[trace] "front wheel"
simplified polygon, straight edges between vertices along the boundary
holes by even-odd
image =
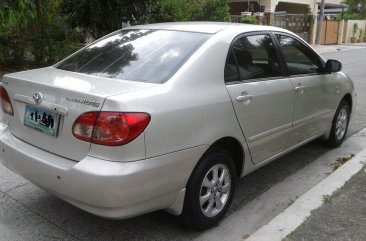
[[[331,131],[328,139],[326,142],[327,145],[332,147],[336,147],[342,144],[345,138],[347,133],[350,116],[350,109],[349,105],[346,101],[342,100],[337,110],[333,119],[332,124]]]
[[[194,170],[188,182],[183,211],[181,216],[185,224],[196,229],[205,229],[213,226],[219,222],[223,218],[231,203],[234,194],[236,177],[234,162],[228,153],[223,150],[216,150],[205,155]]]

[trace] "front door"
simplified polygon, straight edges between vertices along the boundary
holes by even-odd
[[[262,162],[284,150],[292,124],[292,119],[294,107],[294,92],[293,87],[289,79],[282,77],[283,72],[280,66],[274,46],[270,35],[266,34],[257,34],[238,37],[233,44],[228,57],[225,69],[225,79],[227,86],[235,111],[238,120],[248,143],[252,159],[255,164]]]
[[[293,120],[293,131],[290,136],[289,141],[287,146],[290,147],[316,136],[323,134],[329,126],[332,115],[331,95],[335,94],[336,82],[329,77],[329,75],[323,74],[322,68],[323,64],[319,56],[309,48],[298,40],[290,36],[283,34],[275,34],[278,40],[287,66],[287,72],[295,92],[295,108]]]

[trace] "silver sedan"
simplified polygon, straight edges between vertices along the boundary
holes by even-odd
[[[1,87],[1,106],[4,113],[0,127],[0,161],[10,169],[47,191],[84,210],[108,218],[126,218],[161,209],[182,217],[183,222],[200,229],[207,228],[219,222],[228,210],[234,194],[236,179],[244,176],[258,168],[316,138],[323,138],[326,144],[336,147],[344,141],[349,121],[356,99],[353,83],[341,70],[341,63],[335,60],[326,61],[299,37],[284,29],[254,25],[200,22],[196,23],[171,23],[136,26],[114,32],[87,46],[54,66],[5,75]]]

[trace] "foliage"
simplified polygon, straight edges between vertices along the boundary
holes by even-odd
[[[229,8],[227,0],[159,0],[155,6],[155,10],[150,20],[152,22],[161,22],[184,21],[229,21]]]
[[[67,18],[68,22],[72,28],[81,27],[87,30],[94,38],[99,37],[116,30],[122,26],[122,22],[129,22],[134,25],[144,23],[150,18],[152,10],[156,7],[157,3],[153,0],[111,0],[107,1],[103,0],[63,0],[61,4],[61,11]]]
[[[366,0],[343,0],[343,4],[344,3],[348,5],[348,9],[346,13],[347,14],[342,18],[347,19],[366,19]],[[345,18],[345,16],[348,17],[351,17],[349,18]]]
[[[342,13],[344,14],[339,14],[337,18],[337,19],[342,20],[357,20],[361,19],[361,17],[359,13],[347,12]]]
[[[355,23],[353,25],[353,30],[352,31],[353,37],[355,37],[357,33],[358,29],[358,25],[359,24]]]
[[[361,43],[363,40],[364,35],[364,31],[365,30],[361,29],[359,31],[359,39]]]
[[[15,1],[7,0],[2,0],[0,3],[0,62],[4,62],[7,58],[9,54],[9,47],[14,51],[13,55],[19,60],[23,60],[22,56],[24,55],[24,49],[26,46],[25,40],[22,36],[22,31],[26,28],[28,24],[36,18],[37,14],[37,3],[33,1],[27,0],[19,0]]]
[[[119,28],[121,28],[122,22],[130,22],[132,25],[139,24],[158,22],[191,21],[229,21],[229,9],[227,0],[149,0],[112,0],[108,1],[96,0],[63,0],[61,6],[63,14],[67,15],[67,20],[72,28],[81,27],[89,32],[95,38],[102,36]]]
[[[188,0],[186,5],[190,6],[188,9],[189,13],[190,21],[229,21],[229,7],[227,1],[228,0],[199,0],[201,1],[193,0]]]
[[[122,27],[122,22],[128,22],[132,25],[157,22],[192,21],[229,21],[229,9],[227,0],[111,0],[107,1],[103,0],[0,0],[0,66],[23,66],[30,62],[36,66],[48,65],[61,59],[78,48],[77,43],[84,42],[86,36],[97,38]]]
[[[0,64],[24,66],[27,60],[34,62],[38,65],[46,65],[57,61],[73,51],[71,47],[71,43],[67,38],[63,18],[58,15],[59,0],[0,0]]]
[[[239,22],[242,23],[252,24],[256,24],[257,22],[256,18],[253,16],[244,16],[240,18]]]
[[[154,11],[150,19],[149,18],[150,22],[166,22],[183,21],[187,21],[190,19],[189,12],[187,8],[187,0],[160,0],[155,7]]]

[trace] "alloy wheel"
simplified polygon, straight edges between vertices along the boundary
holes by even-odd
[[[205,176],[201,185],[200,191],[200,195],[199,200],[202,213],[207,217],[214,217],[222,211],[226,204],[228,200],[230,195],[231,185],[231,175],[229,169],[226,165],[222,164],[216,164],[207,172]]]
[[[339,113],[337,118],[335,130],[336,138],[339,140],[341,140],[344,136],[346,132],[348,121],[348,113],[346,109],[344,108],[342,108]]]

